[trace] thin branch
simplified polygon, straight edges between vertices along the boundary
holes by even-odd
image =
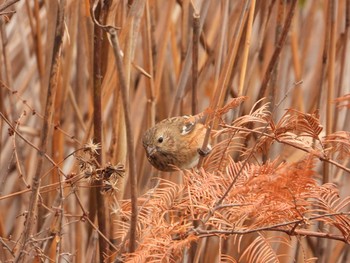
[[[14,133],[13,136],[13,145],[14,153],[16,161],[17,167],[19,174],[20,177],[24,183],[27,188],[30,188],[30,186],[25,179],[21,166],[21,162],[20,162],[17,150],[16,139],[16,133]],[[20,121],[22,117],[26,115],[26,114],[24,111],[18,119],[17,118],[16,125],[16,129],[17,131],[19,124],[20,126],[21,121]]]
[[[13,251],[1,237],[0,238],[0,242],[4,248],[6,248],[8,251],[12,256],[13,257],[15,257],[15,255]]]
[[[246,34],[245,45],[243,53],[243,59],[240,77],[239,83],[238,94],[240,96],[244,95],[243,94],[243,87],[244,87],[246,71],[250,45],[251,41],[251,36],[254,18],[254,14],[255,10],[256,0],[253,0],[250,7],[248,20],[247,23],[247,29]]]
[[[134,252],[136,248],[137,220],[138,209],[137,208],[137,174],[135,153],[133,133],[131,123],[130,104],[129,97],[129,93],[125,70],[122,59],[122,53],[117,35],[117,29],[112,26],[107,26],[99,24],[93,16],[93,22],[100,27],[110,34],[110,40],[111,40],[116,63],[117,69],[122,101],[124,110],[124,115],[126,132],[127,146],[129,162],[129,174],[130,186],[131,208],[132,206],[130,228],[129,253]],[[131,13],[133,12],[135,24],[135,32],[131,32],[134,36],[136,32],[137,25],[139,25],[140,18],[146,1],[139,1],[138,3],[132,6]]]
[[[131,126],[130,111],[130,105],[128,93],[124,71],[121,54],[121,50],[119,44],[117,35],[115,29],[111,28],[108,31],[111,37],[118,73],[119,80],[122,99],[124,110],[125,123],[126,127],[128,153],[129,161],[129,172],[130,184],[131,202],[132,210],[130,226],[130,234],[129,253],[134,252],[136,247],[136,237],[137,215],[138,212],[137,207],[137,180],[135,156],[134,144],[134,140]]]
[[[170,116],[169,117],[177,115],[178,106],[180,105],[180,102],[184,94],[185,89],[188,78],[191,71],[192,55],[192,42],[189,42],[189,43],[185,60],[183,64],[183,67],[179,78],[179,82],[177,86],[177,89],[173,104],[170,112]],[[204,1],[202,7],[200,17],[200,22],[198,30],[201,31],[209,8],[210,1]]]
[[[21,1],[19,0],[12,0],[8,1],[4,3],[0,6],[0,12],[4,11],[6,9],[12,5],[16,4],[14,3]]]
[[[350,244],[350,241],[346,237],[338,235],[327,233],[317,232],[301,229],[295,229],[295,225],[299,225],[305,222],[309,222],[309,221],[323,218],[336,216],[341,215],[350,215],[350,212],[339,212],[337,213],[332,213],[314,216],[308,218],[304,218],[287,222],[280,223],[272,225],[249,229],[241,230],[205,230],[197,228],[192,230],[187,234],[194,234],[200,237],[214,236],[221,235],[232,235],[237,234],[241,235],[263,231],[276,231],[283,232],[291,236],[295,235],[299,235],[310,236],[321,238],[325,238],[337,240]],[[280,227],[288,226],[293,225],[292,231],[287,229],[281,229]]]
[[[32,234],[37,212],[37,205],[41,181],[41,175],[43,164],[43,157],[46,152],[49,133],[49,129],[52,118],[53,109],[58,81],[58,76],[60,65],[61,48],[63,42],[64,28],[65,0],[61,0],[58,7],[56,24],[55,39],[53,50],[50,72],[50,79],[48,89],[47,99],[45,109],[45,114],[40,141],[40,153],[35,174],[32,181],[32,193],[30,197],[29,206],[23,234],[23,242],[15,262],[24,262],[27,255],[25,251]]]
[[[16,11],[3,11],[5,12],[0,12],[0,16],[5,15],[10,15],[16,13]]]
[[[233,44],[231,46],[228,52],[229,56],[226,61],[219,79],[215,85],[215,90],[212,100],[211,98],[210,106],[213,111],[213,117],[215,112],[220,105],[220,101],[226,91],[227,85],[228,80],[232,70],[236,57],[239,45],[239,40],[242,34],[244,26],[244,23],[247,17],[248,12],[248,8],[251,0],[246,0],[243,7],[242,11],[240,14],[239,22],[237,26],[232,40]],[[212,127],[213,129],[214,119],[209,117],[207,120],[207,129],[202,146],[202,151],[205,152],[207,151],[207,146],[209,143]],[[203,163],[203,156],[200,156],[197,167],[200,168]],[[226,1],[225,4],[228,5],[228,1]],[[219,70],[219,68],[216,69]]]
[[[98,162],[102,165],[103,161],[102,149],[103,147],[102,130],[102,88],[101,90],[103,75],[102,67],[103,63],[102,57],[103,55],[103,45],[104,31],[96,23],[94,26],[94,32],[93,75],[93,105],[94,111],[93,116],[94,130],[93,128],[94,140],[95,142],[101,144],[101,148],[99,148],[95,156]],[[91,196],[93,199],[90,205],[92,212],[89,216],[89,220],[94,220],[96,216],[97,218],[99,230],[106,236],[107,231],[107,217],[105,208],[104,199],[101,193],[101,188],[91,188]],[[100,1],[95,0],[91,12],[95,20],[104,21],[106,20],[109,5],[107,0],[103,5]],[[104,260],[104,256],[108,251],[108,245],[103,238],[99,238],[99,258],[102,263]],[[100,185],[103,181],[100,179],[95,182],[96,185]]]
[[[198,101],[197,97],[198,69],[198,56],[199,42],[200,30],[199,32],[200,26],[200,18],[199,14],[195,13],[193,15],[193,38],[192,59],[192,115],[194,115],[198,113]]]
[[[60,181],[49,185],[41,186],[40,189],[40,193],[43,193],[52,191],[57,189],[57,185],[58,186],[63,183],[67,184],[70,183],[71,185],[76,183],[82,179],[86,178],[85,177],[85,175],[79,175],[72,177],[63,181]],[[31,191],[31,189],[25,189],[23,190],[2,196],[0,196],[0,201],[6,199],[14,197]],[[66,188],[71,186],[66,186],[68,187],[63,187]]]
[[[82,201],[80,199],[79,195],[74,190],[74,194],[78,202],[79,206],[83,212],[82,220],[87,220],[92,227],[92,228],[96,230],[97,232],[105,241],[107,243],[114,249],[117,250],[117,249],[113,243],[102,233],[98,227],[96,227],[94,223],[89,219],[88,214],[83,205]]]
[[[16,96],[30,111],[32,115],[36,115],[40,117],[42,119],[44,119],[44,116],[39,112],[31,106],[28,103],[26,99],[22,98],[17,90],[12,89],[9,87],[0,79],[0,86],[6,88],[11,94]],[[67,132],[60,128],[59,124],[55,123],[50,123],[50,127],[60,131],[61,132],[66,136],[75,141],[76,143],[81,144],[81,142],[77,140],[74,136],[67,133]],[[8,120],[7,123],[9,123]]]
[[[262,82],[257,100],[261,99],[264,95],[272,75],[272,73],[274,69],[280,55],[283,47],[286,41],[287,36],[291,25],[292,19],[294,15],[295,9],[298,0],[294,0],[291,2],[291,6],[288,14],[286,20],[281,36],[277,44],[273,54],[271,58],[266,71]]]
[[[11,123],[3,114],[4,113],[0,112],[0,115],[2,119],[6,122],[13,132],[17,135],[25,142],[33,148],[39,153],[37,154],[42,154],[53,166],[59,169],[62,174],[64,174],[64,173],[60,168],[52,159],[48,154],[43,152],[36,146],[24,137]]]
[[[265,227],[267,228],[262,228],[259,230],[236,231],[214,230],[201,231],[197,231],[199,237],[206,237],[222,235],[235,235],[233,234],[241,235],[258,232],[261,231],[272,231],[283,232],[289,235],[290,236],[307,236],[319,238],[331,239],[341,241],[345,243],[350,244],[350,243],[347,238],[344,237],[340,235],[331,234],[329,233],[317,232],[306,230],[302,230],[296,229],[292,232],[289,230],[271,227]]]
[[[333,0],[328,1],[328,9],[329,15],[327,26],[331,27],[330,28],[329,43],[329,50],[327,50],[329,53],[328,77],[327,93],[326,106],[326,126],[325,133],[326,131],[326,136],[331,134],[333,129],[334,118],[333,113],[334,115],[334,104],[333,106],[335,83],[335,79],[336,45],[337,38],[336,34],[337,22],[337,1]],[[333,179],[331,173],[329,169],[329,165],[325,162],[323,169],[323,183],[333,182]]]

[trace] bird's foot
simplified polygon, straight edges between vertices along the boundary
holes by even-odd
[[[204,151],[202,148],[200,148],[197,150],[200,156],[205,157],[210,153],[212,149],[211,148],[209,145]]]

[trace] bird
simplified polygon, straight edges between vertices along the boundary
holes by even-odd
[[[209,143],[205,151],[201,150],[207,129],[204,123],[203,113],[192,116],[180,116],[168,118],[161,121],[152,127],[145,131],[142,138],[142,142],[145,149],[148,161],[157,169],[161,171],[171,172],[180,169],[180,170],[193,168],[198,162],[201,155],[205,156],[210,153],[211,147]]]

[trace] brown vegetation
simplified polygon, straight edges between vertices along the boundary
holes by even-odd
[[[148,0],[73,0],[0,0],[0,262],[103,262],[346,262],[350,255],[350,179],[349,54],[350,0],[299,1],[295,0],[242,1]],[[208,131],[203,150],[211,135],[213,150],[194,169],[167,173],[156,171],[147,161],[141,142],[143,132],[160,120],[172,116],[197,113],[201,110],[210,116],[207,120]]]

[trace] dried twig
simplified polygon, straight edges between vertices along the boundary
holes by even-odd
[[[170,114],[170,116],[175,116],[179,108],[178,107],[181,100],[184,95],[184,92],[187,81],[191,70],[190,71],[192,60],[192,42],[189,42],[189,45],[187,51],[186,57],[184,63],[183,69],[182,70],[177,88],[177,90],[172,107]],[[203,4],[202,9],[200,15],[200,21],[198,31],[200,32],[203,26],[205,18],[209,8],[210,1],[205,1]]]
[[[198,53],[199,37],[200,33],[199,29],[200,23],[199,18],[199,14],[195,13],[193,15],[193,40],[192,61],[192,115],[194,115],[198,113],[197,89],[198,81]]]
[[[0,6],[0,12],[4,11],[6,9],[12,5],[13,5],[17,2],[21,0],[9,0],[11,1],[7,1],[1,5]]]
[[[25,228],[23,234],[23,242],[15,262],[24,262],[27,255],[26,249],[30,238],[32,234],[35,223],[35,219],[37,212],[37,204],[39,195],[39,191],[41,183],[41,175],[43,164],[43,157],[46,152],[49,133],[49,128],[52,116],[53,108],[57,86],[59,67],[60,63],[61,47],[63,42],[64,26],[64,22],[65,0],[61,0],[59,4],[56,24],[55,41],[50,72],[50,80],[48,90],[44,121],[41,134],[39,150],[40,148],[41,155],[38,159],[36,172],[33,178],[31,191],[32,191],[30,198],[28,213],[25,223]]]
[[[93,116],[94,130],[94,142],[101,144],[101,148],[98,149],[95,157],[100,164],[103,164],[102,155],[103,146],[102,131],[102,92],[101,88],[103,75],[104,74],[102,70],[103,62],[102,58],[103,54],[103,34],[104,32],[100,26],[95,23],[94,26],[94,44],[93,67],[93,72],[94,76],[93,87],[94,92],[93,101],[94,112]],[[100,232],[106,235],[107,231],[107,215],[106,215],[104,199],[100,190],[92,187],[91,192],[93,201],[90,205],[92,212],[89,216],[89,220],[93,221],[97,215],[98,224]],[[107,16],[109,5],[109,1],[107,1],[103,4],[99,1],[94,1],[91,12],[94,21],[102,21],[104,22]],[[108,246],[105,240],[99,234],[100,262],[104,261],[104,256],[108,250]],[[101,185],[101,180],[96,180],[95,185]]]
[[[315,216],[298,220],[295,220],[287,222],[280,223],[269,226],[265,226],[256,228],[241,230],[234,230],[236,229],[228,230],[209,230],[197,229],[193,230],[195,234],[201,237],[215,236],[220,235],[241,235],[263,231],[272,231],[283,232],[291,236],[308,236],[322,238],[331,239],[341,241],[350,245],[350,241],[346,237],[329,233],[325,233],[312,231],[301,229],[294,229],[294,226],[317,219],[318,219],[340,215],[350,215],[350,213],[342,212],[337,213],[333,213]],[[293,226],[292,231],[288,229],[280,228],[287,226]],[[192,231],[187,234],[193,234]]]
[[[95,20],[93,22],[110,34],[112,44],[116,62],[121,90],[125,121],[128,144],[129,167],[130,173],[129,171],[131,191],[132,208],[132,212],[130,228],[130,236],[129,251],[132,252],[136,249],[136,234],[137,212],[137,190],[136,165],[135,161],[134,141],[131,128],[130,112],[129,105],[128,93],[124,70],[122,60],[122,55],[120,47],[118,40],[116,28],[111,26],[107,26],[101,25]]]
[[[127,93],[127,88],[126,83],[121,54],[121,51],[115,29],[111,28],[108,31],[111,36],[111,39],[117,67],[121,89],[122,98],[124,109],[124,113],[126,128],[128,144],[129,168],[130,170],[129,175],[130,179],[132,211],[131,217],[130,228],[130,236],[129,251],[130,253],[134,251],[136,247],[136,236],[137,214],[138,212],[137,207],[137,184],[135,155],[133,133],[132,133],[130,116],[129,101]]]
[[[247,23],[247,29],[244,49],[242,66],[238,91],[238,95],[241,96],[243,95],[243,89],[245,81],[245,77],[246,73],[247,65],[249,50],[250,46],[252,29],[253,25],[255,8],[256,1],[252,0],[250,7],[248,20]]]
[[[290,6],[289,12],[287,16],[285,24],[279,40],[274,51],[269,63],[262,82],[260,88],[259,94],[257,98],[257,100],[261,99],[264,95],[272,75],[272,73],[278,60],[281,53],[283,47],[286,41],[289,30],[291,25],[292,19],[294,15],[295,9],[297,2],[297,0],[292,0]]]
[[[231,73],[236,57],[238,49],[239,43],[238,39],[239,39],[243,31],[244,23],[247,17],[249,4],[250,4],[250,0],[246,0],[241,13],[240,14],[239,23],[236,28],[233,43],[230,48],[229,53],[228,59],[227,59],[220,75],[220,78],[215,88],[215,92],[211,101],[211,107],[213,110],[213,116],[217,108],[221,106],[220,103],[223,98],[226,91],[230,73]],[[207,129],[203,143],[201,150],[205,152],[210,139],[210,135],[213,128],[214,121],[212,117],[207,119],[211,121],[207,123]],[[202,167],[203,161],[203,156],[201,156],[198,163],[198,168]]]

